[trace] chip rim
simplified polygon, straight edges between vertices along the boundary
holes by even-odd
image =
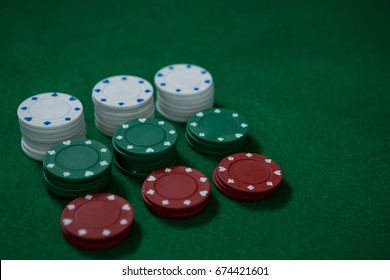
[[[43,165],[45,170],[51,175],[55,177],[60,178],[67,181],[88,181],[93,180],[98,177],[102,174],[111,170],[112,160],[112,154],[108,147],[102,143],[98,141],[90,139],[75,138],[71,139],[65,140],[51,147],[45,154],[43,161]],[[93,147],[93,150],[97,153],[99,157],[95,164],[89,168],[85,169],[73,170],[71,171],[58,164],[56,158],[61,151],[68,149],[75,145],[80,146],[84,146]]]
[[[280,186],[282,179],[282,171],[279,165],[273,160],[263,155],[247,152],[249,153],[237,153],[226,157],[216,166],[217,175],[225,185],[235,190],[246,193],[264,193],[277,188]],[[254,160],[265,164],[268,168],[270,172],[270,176],[265,182],[254,184],[249,184],[239,181],[230,174],[229,170],[232,164],[239,160]],[[272,182],[272,185],[267,185],[267,182]],[[233,178],[234,182],[230,181]],[[278,172],[281,175],[277,175]]]
[[[172,64],[164,67],[157,71],[154,77],[154,81],[156,86],[160,91],[173,95],[181,96],[185,95],[187,96],[191,95],[195,95],[204,91],[207,91],[213,84],[213,80],[212,76],[209,71],[197,65],[185,63],[178,64]],[[195,87],[186,87],[170,86],[165,79],[166,75],[171,72],[177,70],[182,70],[195,71],[199,72],[199,76],[201,79],[200,85],[196,86],[197,90],[195,90]]]
[[[145,180],[142,186],[141,191],[144,196],[153,204],[162,208],[175,210],[192,208],[203,203],[204,201],[208,199],[211,193],[210,185],[210,181],[205,174],[193,168],[186,166],[171,166],[167,167],[161,168],[151,173]],[[191,195],[187,197],[182,199],[178,199],[168,198],[160,194],[156,189],[155,185],[158,180],[166,176],[173,175],[175,174],[183,174],[188,176],[196,182],[196,190]],[[204,195],[200,192],[206,192]],[[168,201],[168,204],[165,202]]]
[[[115,194],[105,193],[93,193],[76,198],[66,205],[62,213],[60,222],[62,231],[71,235],[80,240],[100,240],[98,241],[110,240],[120,235],[128,229],[132,224],[134,220],[134,211],[132,205],[125,199]],[[116,219],[115,224],[113,223],[108,227],[102,227],[98,229],[85,227],[82,223],[75,218],[75,214],[80,207],[88,203],[91,203],[97,200],[108,202],[118,207],[121,213],[120,216]],[[111,231],[109,235],[104,235],[103,231],[107,229]],[[127,218],[127,224],[121,224],[120,220]],[[80,235],[80,230],[84,229],[87,230],[85,234]],[[65,220],[67,219],[72,221]]]
[[[18,107],[17,111],[18,119],[24,125],[36,129],[40,131],[44,131],[60,129],[65,126],[68,126],[79,120],[79,118],[83,116],[83,106],[79,99],[74,96],[70,95],[66,93],[56,92],[45,92],[47,93],[42,93],[31,96],[23,101]],[[44,100],[52,99],[54,98],[59,99],[63,101],[69,105],[70,111],[66,114],[56,119],[46,118],[48,119],[38,119],[35,122],[35,117],[29,113],[29,108],[34,105]]]
[[[101,80],[93,87],[92,92],[92,98],[94,103],[97,102],[102,107],[99,109],[106,108],[114,108],[117,110],[126,110],[133,109],[137,107],[141,107],[148,102],[150,98],[153,98],[154,91],[153,87],[150,82],[143,78],[137,76],[129,75],[117,75],[105,78]],[[137,81],[140,88],[141,94],[132,99],[124,100],[111,100],[108,96],[104,95],[104,89],[110,84],[120,82],[129,82],[129,80]],[[141,99],[143,101],[137,101]]]
[[[125,123],[118,127],[113,136],[113,142],[124,152],[131,155],[151,155],[149,156],[157,155],[166,151],[170,149],[176,145],[178,136],[177,135],[177,130],[172,124],[167,121],[159,119],[147,118],[136,118],[138,119],[131,120]],[[140,146],[133,143],[129,142],[125,136],[126,132],[133,126],[138,125],[142,125],[144,124],[152,124],[161,128],[164,133],[164,139],[161,141],[152,145],[146,146]]]
[[[229,109],[219,108],[212,108],[200,111],[192,115],[188,121],[186,126],[188,130],[193,136],[202,141],[214,143],[230,143],[242,140],[241,138],[245,138],[248,134],[249,126],[246,118],[237,112],[233,111]],[[235,122],[236,120],[237,128],[234,132],[216,137],[208,137],[207,132],[201,129],[199,123],[204,117],[209,116],[214,114],[219,114],[230,115]]]

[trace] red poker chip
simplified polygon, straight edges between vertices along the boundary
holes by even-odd
[[[111,238],[103,241],[99,241],[95,240],[95,241],[82,240],[63,231],[63,235],[66,240],[71,244],[82,249],[88,249],[92,250],[99,249],[103,249],[112,247],[120,243],[125,240],[128,236],[132,228],[131,226],[129,229],[114,238]]]
[[[259,154],[249,153],[237,153],[229,156],[223,159],[216,168],[216,172],[218,177],[222,183],[232,189],[243,193],[256,195],[260,193],[267,193],[272,192],[278,188],[282,180],[282,172],[278,164],[271,159]]]
[[[195,206],[182,209],[168,209],[152,203],[144,193],[142,193],[142,196],[146,205],[152,207],[155,211],[163,213],[174,214],[183,214],[189,212],[194,211],[202,207],[209,202],[210,198],[211,197],[207,197],[202,203]]]
[[[124,199],[116,195],[105,193],[96,193],[77,198],[68,204],[63,211],[61,218],[61,228],[66,239],[70,242],[83,244],[92,246],[105,247],[122,240],[127,237],[134,219],[134,213],[130,204]]]
[[[157,170],[152,173],[146,178],[142,187],[142,194],[145,200],[151,204],[163,209],[179,210],[192,209],[205,202],[210,195],[210,183],[207,177],[202,173],[192,168],[183,166],[174,166]]]
[[[206,200],[201,204],[191,208],[178,210],[175,211],[161,208],[149,202],[149,201],[143,194],[143,197],[145,204],[150,211],[155,214],[165,218],[174,219],[182,219],[191,217],[196,215],[203,211],[204,209],[207,205],[209,201],[209,198]]]
[[[272,194],[272,192],[256,194],[247,194],[239,193],[236,191],[226,186],[219,180],[217,175],[214,171],[213,177],[214,183],[216,188],[224,195],[232,199],[242,201],[255,201],[266,198],[267,197]]]
[[[215,170],[213,174],[213,180],[215,184],[227,191],[239,196],[254,197],[265,197],[272,193],[276,190],[275,188],[271,189],[268,191],[254,193],[244,192],[233,188],[226,184],[219,178],[218,174],[219,173]]]

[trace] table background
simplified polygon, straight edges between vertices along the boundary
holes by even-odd
[[[0,49],[1,129],[0,259],[390,259],[390,253],[390,142],[390,65],[390,7],[388,1],[214,1],[210,0],[182,1],[14,1],[0,2]],[[90,95],[95,83],[109,75],[134,74],[152,82],[155,72],[166,65],[181,62],[201,65],[211,72],[215,81],[216,106],[234,109],[246,116],[250,124],[250,138],[242,150],[261,153],[274,159],[283,169],[284,181],[277,193],[263,201],[248,203],[237,202],[224,197],[213,187],[211,201],[207,209],[197,217],[176,221],[159,218],[148,212],[143,203],[140,192],[141,180],[126,177],[113,168],[114,179],[106,191],[122,195],[134,205],[136,220],[130,239],[115,248],[102,251],[83,251],[68,245],[61,236],[59,220],[63,208],[69,201],[49,195],[42,184],[41,164],[26,157],[20,149],[20,135],[16,113],[17,106],[28,97],[41,92],[58,91],[78,96],[84,106],[89,138],[99,140],[111,147],[110,139],[99,133],[93,123],[93,108]],[[175,124],[179,133],[178,150],[180,154],[179,164],[191,166],[203,172],[211,179],[213,169],[222,158],[199,155],[185,144],[183,124]]]

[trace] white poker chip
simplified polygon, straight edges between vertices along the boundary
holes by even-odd
[[[65,133],[54,133],[50,135],[44,135],[34,134],[27,131],[21,128],[21,131],[24,139],[28,139],[39,145],[41,144],[42,147],[42,145],[47,146],[47,145],[51,146],[58,142],[59,142],[65,139],[77,138],[81,138],[81,136],[85,136],[86,132],[86,124],[82,122],[81,126],[79,126]]]
[[[28,156],[33,159],[38,161],[42,161],[43,158],[45,154],[45,152],[35,150],[31,148],[25,144],[23,138],[21,141],[21,147],[23,152]]]
[[[201,110],[213,107],[214,103],[214,85],[212,75],[206,70],[198,66],[190,64],[176,64],[165,67],[157,72],[155,76],[155,85],[157,89],[157,97],[156,108],[163,117],[176,122],[186,122],[193,113]]]
[[[154,104],[153,102],[149,102],[143,106],[132,110],[126,111],[105,110],[99,107],[95,106],[95,113],[97,113],[100,115],[104,116],[105,120],[107,116],[107,122],[108,122],[112,121],[109,119],[123,119],[123,118],[127,120],[138,116],[143,114],[145,115],[146,114],[154,108]]]
[[[186,107],[182,106],[178,107],[174,107],[167,103],[162,99],[159,99],[159,102],[160,106],[163,106],[165,112],[171,112],[174,114],[179,115],[181,114],[187,116],[191,116],[195,113],[211,107],[213,107],[214,102],[213,98],[208,101],[208,102],[197,105],[195,105],[192,107]]]
[[[108,136],[112,137],[119,126],[124,123],[128,121],[133,119],[144,118],[154,118],[155,113],[155,109],[153,105],[151,108],[137,116],[118,118],[115,119],[107,118],[107,116],[102,115],[98,112],[95,111],[94,118],[95,116],[95,124],[97,123],[99,127],[98,126],[99,131],[102,126],[106,131],[112,131],[109,133],[103,133]]]
[[[178,116],[169,112],[165,111],[166,109],[163,107],[162,109],[159,101],[157,101],[156,104],[156,108],[157,110],[160,114],[162,116],[165,118],[175,122],[181,123],[188,122],[186,121],[190,118],[188,117],[186,117]]]
[[[27,125],[20,121],[19,120],[20,129],[23,134],[35,135],[37,137],[42,138],[49,139],[54,136],[56,136],[68,134],[72,133],[73,131],[80,130],[83,125],[85,126],[85,121],[83,117],[81,117],[77,120],[73,121],[70,125],[66,126],[63,127],[59,129],[41,130],[27,126]]]
[[[213,80],[211,74],[206,70],[198,66],[190,64],[175,64],[163,68],[156,73],[155,78],[155,85],[160,91],[175,95],[190,95],[194,94],[201,93],[208,90],[213,84]]]
[[[161,101],[164,103],[177,108],[179,110],[185,110],[190,109],[201,106],[208,103],[212,100],[214,100],[214,95],[210,94],[209,96],[206,96],[201,99],[193,101],[180,100],[176,100],[174,101],[162,95],[159,95],[159,101]]]
[[[32,96],[21,103],[16,111],[20,122],[26,126],[40,130],[47,130],[58,129],[62,127],[67,126],[76,121],[83,115],[83,107],[80,101],[76,97],[63,93],[54,92],[50,93],[44,93]]]
[[[92,92],[92,96],[94,101],[106,107],[118,110],[127,110],[136,107],[143,106],[141,105],[153,97],[153,87],[149,82],[142,78],[134,76],[122,75],[120,76],[115,76],[104,79],[95,85]]]

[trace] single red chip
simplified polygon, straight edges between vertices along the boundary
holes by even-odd
[[[216,168],[217,176],[224,185],[234,190],[249,194],[269,193],[278,188],[282,180],[282,173],[279,165],[272,160],[262,155],[251,153],[237,153],[229,156],[223,159]]]
[[[207,200],[210,195],[210,182],[206,176],[193,168],[181,166],[175,166],[160,169],[155,171],[146,178],[142,187],[142,193],[144,198],[146,199],[152,204],[165,209],[186,209],[195,207]]]
[[[72,236],[79,242],[85,241],[86,242],[110,242],[118,237],[124,240],[121,235],[129,232],[134,219],[134,213],[130,204],[124,199],[116,195],[105,193],[96,193],[77,198],[68,204],[63,211],[61,218],[61,227],[65,236]]]

